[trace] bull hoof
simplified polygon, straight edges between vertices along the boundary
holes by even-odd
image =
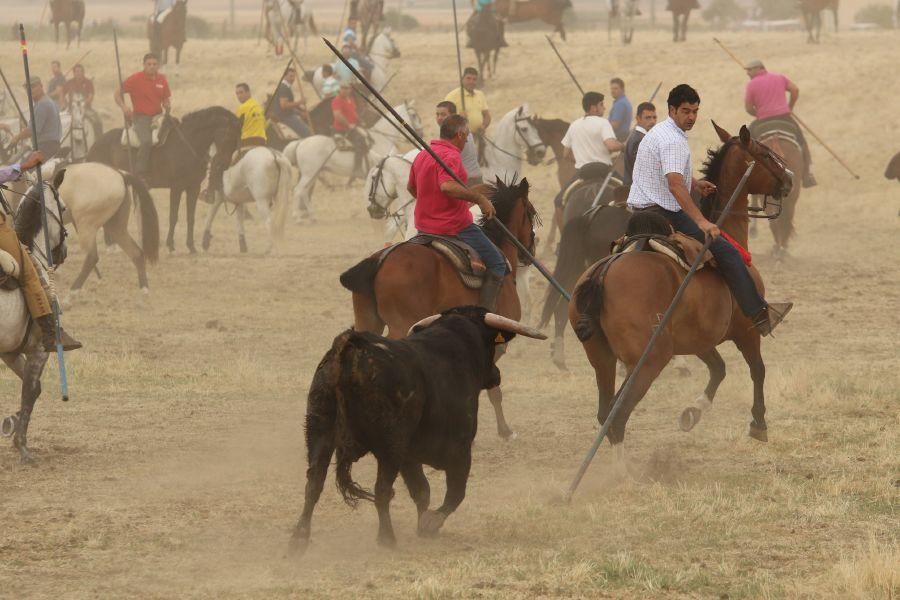
[[[688,407],[682,413],[680,419],[680,427],[682,431],[687,432],[691,431],[701,419],[702,412],[695,407]]]
[[[749,433],[750,437],[757,440],[761,442],[768,442],[767,429],[765,426],[761,427],[754,423],[751,423]]]
[[[418,522],[417,532],[420,537],[432,537],[436,536],[438,532],[443,525],[446,519],[446,515],[438,511],[428,510],[420,515]]]

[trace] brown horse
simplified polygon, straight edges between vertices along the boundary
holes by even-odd
[[[159,56],[162,64],[167,64],[169,47],[174,47],[176,51],[176,64],[180,64],[180,57],[183,45],[186,41],[187,0],[177,0],[171,11],[164,19],[162,23],[158,23],[153,16],[148,24],[148,36],[150,43],[150,52]]]
[[[51,12],[50,22],[54,25],[55,31],[55,38],[56,44],[59,44],[59,28],[60,24],[64,25],[66,29],[67,39],[67,49],[69,48],[72,40],[72,29],[70,24],[75,24],[76,28],[77,45],[80,46],[81,35],[85,13],[85,6],[83,0],[51,0],[50,4]]]
[[[565,156],[562,141],[571,123],[560,119],[543,119],[536,116],[532,121],[544,146],[552,147],[557,165],[557,178],[560,188],[574,177],[576,171],[574,158],[570,156]]]
[[[819,43],[823,24],[821,14],[823,10],[831,10],[834,18],[835,32],[838,32],[838,22],[839,0],[799,0],[798,4],[804,19],[808,34],[807,43]]]
[[[794,217],[802,186],[793,186],[790,193],[781,200],[780,215],[769,220],[774,241],[773,252],[774,257],[780,260],[786,255],[789,242],[795,231],[794,224]],[[788,169],[797,174],[803,174],[806,167],[802,151],[796,139],[774,132],[758,136],[759,141],[770,147],[786,164]]]
[[[445,257],[430,247],[414,244],[402,244],[381,261],[381,251],[361,262],[340,276],[342,285],[352,292],[355,330],[381,334],[387,325],[389,338],[397,339],[405,337],[413,324],[424,318],[456,306],[478,304],[479,292],[464,285],[455,269]],[[489,186],[488,194],[496,209],[496,216],[522,244],[533,252],[535,223],[538,219],[536,211],[528,198],[529,186],[527,179],[507,184],[498,180],[495,186]],[[483,223],[484,231],[506,257],[512,269],[504,280],[495,313],[518,321],[521,317],[521,308],[514,281],[520,260],[517,248],[491,220]],[[506,422],[502,409],[502,394],[498,387],[488,391],[497,419],[498,434],[506,439],[513,434]]]
[[[570,320],[595,371],[599,394],[598,420],[603,423],[611,411],[614,392],[617,358],[625,364],[630,375],[646,346],[655,323],[666,310],[686,273],[669,258],[653,252],[633,252],[616,255],[605,271],[596,265],[582,275],[569,308]],[[684,295],[664,333],[660,336],[609,430],[609,440],[621,458],[626,424],[632,411],[673,355],[697,355],[709,368],[710,380],[696,407],[686,408],[681,417],[681,428],[687,432],[699,421],[702,409],[708,409],[725,374],[725,363],[715,347],[727,339],[734,342],[748,363],[754,387],[754,397],[750,435],[760,441],[767,441],[764,394],[765,367],[760,352],[760,336],[749,319],[740,312],[722,276],[711,267],[699,270],[686,288]],[[704,169],[707,178],[718,185],[718,193],[706,203],[708,218],[716,222],[751,160],[757,161],[746,187],[737,198],[721,229],[746,247],[748,235],[748,193],[784,196],[793,187],[793,175],[769,148],[753,139],[745,126],[735,139],[716,125],[723,146],[711,155]],[[755,268],[750,267],[758,289],[763,292],[762,280]]]
[[[673,41],[677,42],[682,41],[686,41],[686,33],[690,14],[693,9],[699,9],[700,6],[697,0],[670,0],[666,10],[672,11],[673,21]]]
[[[475,53],[479,71],[483,79],[487,76],[492,77],[495,73],[500,51],[504,45],[502,31],[500,27],[502,24],[494,18],[492,14],[486,11],[473,15],[466,24],[466,28],[469,40],[468,45]]]
[[[496,0],[496,10],[498,15],[511,23],[539,20],[554,26],[554,33],[559,33],[562,40],[566,40],[566,34],[562,19],[565,10],[572,7],[571,0]]]

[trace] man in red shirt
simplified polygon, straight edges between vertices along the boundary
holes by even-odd
[[[745,90],[745,111],[757,119],[751,126],[751,132],[756,136],[765,122],[779,120],[789,122],[802,150],[804,161],[803,187],[811,187],[817,184],[811,170],[811,157],[808,145],[799,124],[792,118],[792,110],[800,96],[800,91],[797,85],[784,75],[768,71],[760,60],[754,60],[747,64],[745,69],[750,79]]]
[[[358,126],[359,120],[356,103],[353,97],[353,89],[349,82],[343,82],[337,95],[332,99],[331,106],[333,117],[332,127],[335,133],[343,135],[350,141],[354,149],[354,176],[360,176],[365,177],[368,167],[364,171],[362,167],[363,158],[368,154],[368,145],[365,135],[361,133]]]
[[[122,85],[122,89],[116,90],[114,97],[116,103],[123,111],[127,121],[133,121],[135,131],[140,145],[136,155],[136,174],[145,178],[149,175],[152,144],[152,118],[164,111],[168,114],[171,108],[169,87],[165,76],[158,72],[159,60],[156,55],[149,53],[143,57],[143,70],[128,77]],[[128,93],[131,98],[133,109],[129,109],[124,100],[124,93]]]
[[[469,208],[471,204],[478,205],[487,220],[495,217],[495,207],[485,196],[458,183],[439,165],[429,153],[423,151],[418,154],[411,168],[407,188],[410,194],[416,199],[415,210],[415,226],[419,233],[446,236],[454,236],[472,247],[479,253],[488,270],[480,292],[479,304],[490,311],[495,309],[502,283],[507,271],[506,261],[503,255],[475,222]],[[462,164],[461,153],[469,135],[468,121],[463,115],[455,114],[447,117],[440,125],[440,139],[431,141],[430,147],[452,171],[464,182],[468,182],[468,175]]]

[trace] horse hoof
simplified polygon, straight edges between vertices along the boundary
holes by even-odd
[[[208,232],[204,232],[201,244],[203,251],[205,252],[209,250],[211,244],[212,236]]]
[[[196,255],[197,253],[197,251],[193,244],[191,244],[187,246],[187,250],[188,249],[190,255]]]
[[[36,465],[36,460],[29,450],[25,447],[19,448],[20,453],[20,457],[19,462],[23,465]]]
[[[150,291],[149,287],[145,286],[144,286],[140,288],[140,293],[142,297],[149,297],[150,295]]]
[[[687,432],[691,431],[701,419],[702,412],[695,407],[691,407],[684,409],[679,420],[680,427],[682,431]]]
[[[16,429],[17,425],[18,419],[17,415],[11,415],[4,418],[0,423],[0,436],[8,438],[12,436]]]
[[[753,423],[751,423],[749,433],[750,437],[757,440],[761,442],[768,442],[767,429],[765,428],[760,428]]]
[[[299,557],[305,553],[309,546],[309,537],[293,536],[289,542],[288,553],[290,556]]]
[[[446,517],[442,512],[431,510],[427,510],[419,516],[418,522],[417,533],[422,537],[435,537],[445,521]]]

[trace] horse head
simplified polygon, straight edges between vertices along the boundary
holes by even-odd
[[[527,104],[522,104],[518,109],[515,116],[515,122],[516,136],[520,143],[526,151],[526,156],[529,164],[534,165],[540,164],[543,160],[546,154],[547,148],[536,125],[534,116],[530,115],[529,109]]]
[[[505,233],[495,224],[495,220],[503,223],[516,239],[527,248],[531,256],[535,255],[536,226],[540,224],[540,219],[536,210],[529,198],[530,185],[527,178],[505,182],[498,177],[490,187],[489,197],[496,210],[495,219],[489,220],[482,219],[480,223],[488,235],[498,247],[506,242]],[[531,259],[519,252],[519,261],[523,264],[531,264]]]
[[[404,101],[404,107],[407,114],[407,121],[414,130],[418,136],[422,137],[424,135],[423,124],[421,118],[416,109],[414,99],[409,99]]]
[[[55,175],[52,184],[44,183],[43,204],[40,199],[42,195],[36,186],[32,186],[26,193],[15,214],[14,227],[20,242],[43,264],[45,268],[62,264],[67,257],[66,230],[63,221],[66,208],[57,191],[65,175],[65,168]],[[46,206],[47,230],[43,226],[43,218],[44,206]],[[47,255],[48,245],[50,249],[50,260]]]

